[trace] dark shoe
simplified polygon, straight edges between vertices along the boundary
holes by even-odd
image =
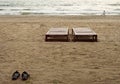
[[[22,74],[22,80],[27,80],[30,76],[25,70]]]
[[[20,77],[20,73],[17,71],[15,72],[14,72],[12,76],[12,80],[16,80]]]

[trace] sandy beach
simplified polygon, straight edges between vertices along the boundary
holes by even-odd
[[[120,84],[120,16],[0,16],[0,84]],[[70,33],[73,27],[89,27],[95,31],[98,35],[98,42],[46,42],[44,41],[45,37],[45,33],[52,27],[67,27],[70,29]],[[22,81],[20,77],[18,80],[14,81],[11,80],[12,73],[17,70],[21,73],[26,70],[30,75],[31,77],[26,81]]]

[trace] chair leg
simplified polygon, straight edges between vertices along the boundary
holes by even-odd
[[[65,37],[68,39],[66,40],[68,43],[69,39],[69,36]]]
[[[95,40],[97,43],[97,35],[95,35]]]
[[[74,40],[73,41],[75,42],[77,37],[74,35]]]
[[[97,35],[94,35],[93,38],[94,41],[97,42]]]
[[[45,41],[47,41],[47,36],[45,36]]]

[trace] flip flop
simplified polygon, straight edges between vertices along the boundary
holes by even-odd
[[[12,76],[12,80],[16,80],[20,77],[20,73],[17,71],[15,71]]]
[[[22,74],[22,80],[27,80],[30,76],[25,70]]]

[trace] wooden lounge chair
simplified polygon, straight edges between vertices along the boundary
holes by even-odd
[[[46,33],[45,37],[45,41],[69,41],[68,37],[69,33],[68,28],[52,28]]]
[[[80,41],[82,40],[85,41],[83,40],[87,41],[92,40],[93,41],[97,41],[97,35],[92,29],[84,27],[80,28],[73,28],[72,31],[73,37],[73,41]]]

